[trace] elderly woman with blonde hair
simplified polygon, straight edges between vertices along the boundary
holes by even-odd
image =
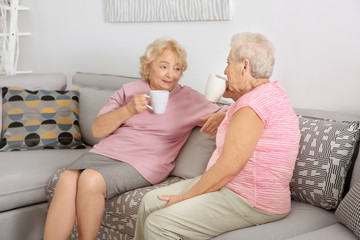
[[[161,38],[156,40],[147,47],[144,55],[140,58],[141,66],[140,73],[144,80],[132,82],[124,85],[110,97],[107,103],[100,111],[92,126],[93,135],[98,138],[103,138],[91,150],[73,162],[62,174],[56,186],[55,193],[48,212],[44,234],[44,240],[66,239],[70,235],[76,218],[78,227],[79,239],[95,239],[99,230],[104,210],[105,199],[110,198],[136,188],[158,183],[166,178],[174,166],[174,161],[180,149],[187,139],[193,127],[203,125],[202,132],[209,133],[215,132],[222,114],[213,114],[227,110],[205,100],[204,96],[191,88],[177,84],[187,67],[185,50],[175,40]],[[145,95],[151,90],[164,90],[169,91],[169,98],[165,113],[159,116],[147,107],[148,101]]]
[[[292,108],[284,89],[279,82],[270,82],[274,64],[274,48],[271,42],[261,34],[253,33],[242,33],[233,36],[229,55],[227,60],[228,64],[225,70],[228,80],[228,90],[224,95],[233,97],[236,102],[231,106],[217,131],[216,142],[216,148],[208,163],[206,172],[201,176],[194,179],[185,180],[167,187],[154,190],[145,195],[139,208],[135,240],[146,239],[209,239],[228,231],[274,221],[284,218],[289,213],[291,200],[289,186],[298,150],[300,135],[298,124],[298,119]]]

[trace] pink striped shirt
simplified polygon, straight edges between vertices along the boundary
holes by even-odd
[[[242,197],[254,207],[263,211],[276,214],[282,214],[290,211],[291,203],[289,184],[291,179],[298,150],[300,135],[298,119],[292,108],[289,100],[282,86],[277,82],[272,82],[261,85],[239,98],[233,106],[228,110],[225,118],[219,127],[216,140],[217,147],[209,161],[207,169],[214,165],[222,152],[225,139],[226,132],[233,114],[241,108],[246,107],[252,108],[260,118],[264,124],[264,131],[257,144],[253,153],[245,166],[236,177],[225,186]]]

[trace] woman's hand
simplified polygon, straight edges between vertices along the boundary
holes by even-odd
[[[133,115],[141,113],[146,111],[147,109],[146,105],[148,104],[148,101],[146,97],[146,94],[137,94],[139,95],[135,95],[132,99],[126,106],[127,109],[129,113]]]
[[[167,201],[167,203],[165,207],[168,207],[184,200],[184,199],[183,195],[159,195],[158,198],[163,201]]]
[[[200,118],[201,120],[206,121],[200,131],[207,134],[210,137],[216,134],[217,133],[217,129],[223,120],[226,114],[225,112],[220,112],[222,113],[214,113],[204,116]]]
[[[94,137],[98,138],[102,138],[107,136],[118,128],[126,121],[135,115],[143,112],[147,109],[146,105],[148,102],[146,98],[146,94],[140,94],[135,96],[134,96],[132,100],[126,105],[115,110],[111,112],[106,113],[96,118],[92,126],[92,133]]]

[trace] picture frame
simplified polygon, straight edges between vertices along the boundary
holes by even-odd
[[[164,22],[195,21],[226,21],[231,20],[231,0],[104,0],[105,20],[107,22],[115,23],[138,22]]]

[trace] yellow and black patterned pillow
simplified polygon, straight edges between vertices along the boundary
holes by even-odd
[[[15,151],[26,150],[49,149],[83,149],[85,146],[81,139],[79,124],[79,111],[78,106],[79,94],[79,90],[58,91],[40,90],[32,91],[17,87],[3,87],[2,90],[3,101],[2,106],[2,137],[0,143],[0,151]]]

